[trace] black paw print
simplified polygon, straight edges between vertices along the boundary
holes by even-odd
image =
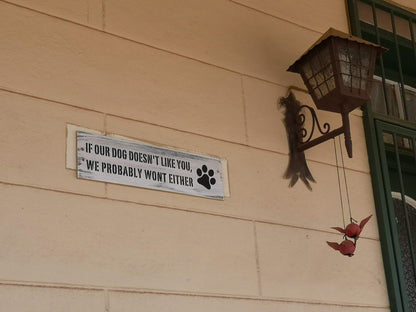
[[[199,177],[197,180],[197,182],[207,188],[207,189],[211,189],[211,185],[213,185],[216,183],[216,179],[214,177],[213,179],[214,173],[214,172],[211,168],[208,172],[208,169],[206,165],[203,165],[202,168],[198,168],[197,170],[197,174]]]

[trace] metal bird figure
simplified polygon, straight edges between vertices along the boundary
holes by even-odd
[[[372,216],[371,214],[370,216],[362,220],[358,226],[358,224],[354,222],[352,218],[351,219],[352,222],[348,225],[347,225],[345,229],[338,227],[332,227],[332,229],[334,229],[344,234],[349,237],[354,239],[356,241],[359,237],[360,233],[361,233],[363,228]]]
[[[316,182],[313,177],[307,165],[304,153],[297,150],[297,143],[302,141],[302,139],[298,124],[299,120],[300,103],[296,99],[291,91],[288,96],[280,98],[280,107],[285,106],[285,114],[284,123],[286,128],[289,148],[289,163],[283,178],[290,179],[289,187],[293,187],[300,178],[309,190],[312,190],[309,181]]]
[[[339,252],[342,254],[351,257],[354,255],[354,252],[356,248],[356,244],[353,242],[347,239],[346,239],[340,244],[339,244],[335,242],[327,242],[328,245],[335,250],[341,251]]]

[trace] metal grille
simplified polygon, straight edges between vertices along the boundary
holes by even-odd
[[[416,130],[407,129],[380,121],[376,122],[379,138],[379,148],[382,155],[382,167],[385,184],[385,194],[391,194],[391,203],[389,200],[387,207],[394,238],[395,250],[397,260],[401,265],[398,273],[402,276],[400,287],[404,295],[402,299],[405,311],[416,311],[416,151],[415,147],[416,143]]]
[[[416,232],[416,196],[416,154],[415,149],[416,137],[416,15],[385,0],[347,0],[352,34],[389,49],[376,63],[375,81],[370,104],[365,107],[363,116],[377,213],[380,227],[380,238],[382,247],[391,311],[416,311],[416,244],[415,240]]]
[[[392,118],[405,120],[416,124],[416,44],[415,40],[416,26],[416,15],[410,13],[394,6],[383,1],[367,0],[355,0],[354,2],[358,18],[355,22],[355,32],[364,39],[379,44],[389,50],[381,56],[376,65],[376,75],[380,77],[371,102],[371,107],[374,113],[378,113]]]
[[[412,250],[411,246],[416,246],[416,235],[408,236],[407,221],[408,220],[410,229],[414,232],[416,228],[416,208],[408,204],[404,204],[401,199],[397,199],[393,199],[395,214],[396,215],[398,231],[400,247],[405,279],[407,287],[407,294],[409,298],[409,307],[412,311],[416,311],[416,284],[414,264],[414,256],[412,256]],[[412,240],[412,244],[409,244],[409,240]]]

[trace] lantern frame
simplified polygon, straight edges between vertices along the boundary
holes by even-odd
[[[387,49],[380,46],[331,28],[316,42],[294,63],[289,67],[288,71],[300,74],[317,108],[323,110],[342,114],[342,126],[330,132],[329,124],[324,124],[325,131],[322,131],[313,108],[303,105],[299,108],[298,117],[293,118],[293,124],[288,126],[300,133],[297,144],[297,151],[301,152],[334,137],[344,133],[346,149],[350,158],[352,158],[352,144],[348,114],[370,100],[376,58]],[[300,113],[300,109],[307,107],[312,112],[313,124],[317,123],[322,136],[312,140],[312,132],[309,136],[303,126],[305,119],[305,115]]]

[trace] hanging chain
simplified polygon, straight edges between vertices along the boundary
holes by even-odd
[[[337,173],[339,190],[340,200],[341,205],[342,217],[344,228],[346,227],[345,220],[344,210],[342,194],[341,189],[340,175],[339,172],[338,158],[336,145],[335,138],[333,138],[334,147],[335,153],[335,157]]]
[[[349,192],[347,181],[345,168],[343,156],[341,141],[340,137],[338,137],[339,141],[340,151],[341,155],[342,165],[344,177],[345,186],[346,190],[347,200],[349,212],[350,220],[350,222],[354,222],[352,221],[359,222],[352,218],[352,214],[350,205]]]

